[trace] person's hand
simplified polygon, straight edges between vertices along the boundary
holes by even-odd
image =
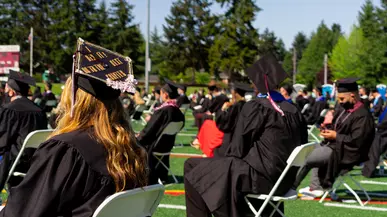
[[[145,120],[146,122],[150,122],[149,121],[151,117],[150,115],[146,115]]]
[[[231,105],[231,103],[227,102],[225,102],[222,107],[222,111],[224,111],[228,109]]]
[[[204,114],[208,115],[212,115],[210,111],[208,111]]]
[[[335,140],[337,135],[336,131],[331,130],[327,130],[325,129],[321,131],[320,135],[324,138],[330,140]]]
[[[134,137],[137,137],[141,134],[138,133],[134,135],[136,136]]]

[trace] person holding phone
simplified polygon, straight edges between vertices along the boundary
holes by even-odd
[[[304,166],[298,175],[292,189],[294,192],[311,169],[312,171],[311,181],[309,186],[298,190],[302,195],[313,197],[320,197],[324,193],[324,189],[330,188],[340,171],[346,169],[350,170],[353,166],[365,162],[368,158],[368,153],[374,137],[375,131],[373,118],[371,114],[361,101],[358,91],[357,79],[353,78],[349,78],[339,80],[337,85],[338,89],[338,93],[337,97],[340,109],[336,109],[331,126],[328,122],[321,127],[320,135],[324,140],[308,157]]]

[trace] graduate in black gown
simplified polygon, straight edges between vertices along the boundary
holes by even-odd
[[[225,102],[229,102],[229,100],[227,96],[221,92],[217,86],[215,85],[213,85],[209,87],[210,93],[212,95],[212,99],[207,112],[206,111],[207,115],[210,115],[215,114],[216,117],[217,112],[221,111],[221,109]]]
[[[300,90],[296,99],[296,103],[298,107],[300,110],[305,112],[307,109],[304,110],[304,106],[307,104],[309,104],[310,107],[310,101],[309,103],[308,95],[306,90]]]
[[[313,168],[310,185],[306,188],[300,189],[300,193],[315,197],[323,195],[323,189],[327,189],[331,188],[335,180],[341,172],[351,170],[353,166],[358,165],[364,162],[368,159],[368,152],[374,138],[375,130],[373,118],[368,110],[364,106],[358,94],[358,90],[357,79],[351,78],[338,80],[337,88],[337,98],[338,102],[342,108],[341,110],[336,110],[333,119],[332,124],[327,126],[322,126],[320,135],[325,139],[319,147],[315,148],[313,152],[309,155],[304,166],[301,170],[293,187],[295,190],[311,169]]]
[[[7,83],[5,93],[10,97],[10,102],[2,107],[0,109],[0,154],[2,158],[0,166],[0,189],[3,189],[10,168],[21,148],[24,140],[30,132],[43,129],[47,129],[47,119],[46,115],[41,108],[36,105],[31,101],[27,97],[30,85],[35,85],[35,80],[28,75],[11,70],[10,71],[9,78]],[[25,172],[28,168],[29,164],[29,160],[32,156],[33,150],[28,150],[32,153],[29,152],[23,157],[18,169]],[[21,180],[21,178],[13,177],[10,181],[10,185],[17,185]]]
[[[47,101],[55,101],[57,100],[56,97],[52,91],[52,84],[50,83],[46,83],[45,86],[45,91],[43,95],[42,100],[40,105],[46,113],[51,112],[51,111],[54,107],[50,105],[46,105]]]
[[[190,101],[186,95],[186,88],[187,90],[186,86],[182,85],[178,85],[178,92],[179,96],[176,101],[177,105],[180,107],[184,104],[190,104]]]
[[[184,171],[187,213],[187,217],[206,217],[212,214],[216,217],[221,216],[237,217],[252,214],[246,206],[243,196],[248,193],[269,193],[285,167],[287,159],[295,147],[307,142],[307,126],[302,116],[295,106],[286,101],[281,94],[275,91],[280,83],[287,77],[286,73],[271,54],[262,58],[246,71],[257,89],[261,93],[258,97],[246,103],[243,107],[238,120],[231,143],[226,153],[226,157],[201,159],[189,159],[185,162]],[[287,177],[284,185],[279,187],[277,194],[286,194],[293,180]],[[270,97],[266,92],[270,91]],[[267,210],[270,216],[271,210]]]
[[[322,88],[320,87],[316,87],[313,91],[316,96],[316,99],[314,103],[310,108],[310,110],[306,115],[305,113],[305,118],[308,124],[310,125],[315,124],[319,121],[324,121],[320,119],[320,115],[323,110],[329,108],[329,104],[328,104],[326,99],[323,95],[322,97]]]
[[[365,108],[370,109],[371,100],[370,102],[369,97],[369,89],[365,87],[361,87],[359,90],[359,93],[361,100],[363,103],[365,107]]]
[[[293,87],[291,85],[287,84],[283,85],[280,89],[280,92],[289,103],[293,103],[291,96],[291,95],[293,91]]]
[[[382,113],[384,106],[384,101],[382,97],[376,88],[371,91],[371,93],[373,97],[371,112],[372,112],[375,118],[378,118],[381,113]]]
[[[101,203],[109,196],[120,191],[146,186],[147,178],[146,151],[136,143],[136,139],[129,123],[125,120],[123,107],[118,98],[121,91],[129,91],[134,88],[131,77],[131,60],[93,46],[83,40],[78,43],[77,62],[82,59],[82,64],[66,83],[61,100],[62,112],[56,129],[47,141],[41,144],[35,153],[31,166],[22,182],[17,186],[11,189],[5,208],[0,212],[0,217],[71,217],[90,217]],[[101,60],[108,69],[87,74],[82,71],[83,64],[95,64],[95,62],[89,62],[80,52],[84,53],[90,50],[94,56],[98,57],[95,52],[103,52],[106,56]],[[114,77],[114,84],[120,83],[123,89],[114,89],[105,83],[108,74],[116,72],[114,71],[119,70],[126,75],[120,79]],[[121,65],[111,65],[109,59],[120,59]],[[74,89],[71,87],[74,81]]]
[[[246,92],[253,92],[253,89],[248,84],[238,83],[234,83],[231,88],[232,96],[233,96],[232,101],[233,104],[226,102],[222,108],[221,112],[218,112],[216,119],[216,125],[220,131],[222,131],[224,134],[222,145],[217,147],[214,151],[214,156],[221,157],[225,156],[225,153],[228,148],[232,138],[238,119],[240,113],[243,107],[246,102],[244,98]]]
[[[153,157],[152,152],[166,153],[171,151],[175,143],[176,135],[164,135],[159,141],[157,145],[156,143],[158,138],[170,122],[185,122],[185,118],[179,107],[176,103],[176,98],[179,96],[177,91],[178,85],[166,79],[166,84],[162,87],[160,91],[163,104],[155,109],[153,114],[145,127],[139,134],[137,138],[140,144],[145,147],[148,152],[149,156],[149,164],[151,168],[152,172],[152,180],[159,178],[161,181],[166,182],[168,181],[168,171],[164,167],[160,166],[154,168],[158,161]],[[169,156],[165,156],[163,159],[164,164],[169,167]]]
[[[363,176],[371,178],[375,176],[374,172],[377,166],[379,165],[381,156],[386,153],[387,153],[387,109],[385,108],[381,115],[379,117],[377,128],[375,135],[375,137],[373,141],[368,155],[369,159],[365,162],[362,171]]]

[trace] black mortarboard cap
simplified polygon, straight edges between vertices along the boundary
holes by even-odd
[[[155,87],[154,90],[157,94],[160,94],[160,89],[162,88],[158,87]]]
[[[177,89],[179,88],[179,85],[173,82],[168,79],[163,79],[165,80],[165,84],[162,88],[163,90],[167,92],[170,98],[170,99],[174,99],[178,97],[178,93]]]
[[[126,92],[134,94],[136,89],[135,89],[137,82],[134,78],[133,73],[132,62],[130,58],[104,48],[85,41],[83,39],[79,38],[77,42],[77,49],[74,58],[73,75],[72,73],[73,85],[73,106],[75,103],[75,95],[77,88],[79,88],[94,96],[98,99],[102,101],[116,99],[119,97],[121,92]]]
[[[178,88],[184,91],[185,93],[187,89],[187,87],[186,86],[182,84],[178,84]]]
[[[354,92],[358,91],[358,85],[356,81],[360,80],[358,79],[360,78],[343,78],[345,79],[338,80],[337,83],[337,90],[339,93],[348,92]]]
[[[30,85],[35,86],[36,86],[36,83],[34,78],[26,74],[21,73],[13,70],[9,70],[9,75],[7,83],[12,89],[24,95],[28,94],[29,87]]]
[[[288,76],[287,74],[277,60],[272,54],[269,54],[264,56],[257,61],[250,67],[246,71],[250,80],[254,83],[260,93],[265,93],[272,90],[276,89],[281,82],[285,80]],[[266,81],[268,87],[266,89]],[[264,78],[266,74],[266,79]]]
[[[232,86],[230,87],[235,90],[239,95],[244,96],[246,92],[254,92],[254,90],[251,86],[250,84],[241,83],[237,82],[234,82]]]
[[[317,90],[321,93],[324,91],[322,91],[323,89],[321,85],[320,85],[318,85],[314,88]]]

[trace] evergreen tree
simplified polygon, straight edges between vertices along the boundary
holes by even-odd
[[[228,7],[224,17],[222,18],[221,27],[221,33],[215,37],[215,41],[210,50],[209,60],[210,60],[211,73],[216,74],[220,72],[224,72],[230,75],[236,73],[243,73],[244,68],[245,69],[253,63],[257,56],[258,44],[258,31],[254,28],[252,24],[255,19],[255,15],[260,9],[255,5],[255,1],[251,0],[229,1],[224,1],[218,0],[223,6],[227,5]]]
[[[150,57],[152,61],[152,65],[151,72],[153,74],[159,74],[160,69],[161,65],[165,60],[166,59],[165,56],[166,46],[164,42],[162,41],[162,37],[159,33],[156,27],[152,33],[151,32],[150,47]]]
[[[117,0],[112,2],[110,10],[111,18],[111,23],[110,36],[108,41],[110,41],[107,47],[123,55],[128,56],[132,59],[134,68],[134,74],[142,74],[144,71],[144,50],[143,48],[144,44],[144,40],[142,35],[139,29],[138,25],[133,23],[134,17],[132,14],[133,5],[124,0]]]
[[[299,61],[302,57],[302,55],[305,49],[307,48],[309,41],[306,35],[302,32],[298,32],[296,35],[292,44],[292,47],[296,49],[297,55],[297,61]],[[293,55],[292,53],[291,55]]]
[[[266,28],[262,34],[260,36],[260,40],[258,50],[259,55],[264,55],[268,53],[271,53],[276,56],[277,59],[282,62],[284,60],[286,53],[284,42],[276,37],[275,33]]]
[[[324,56],[325,54],[329,54],[333,48],[334,41],[334,37],[332,31],[322,22],[317,29],[317,32],[313,36],[310,41],[308,46],[303,53],[302,59],[300,60],[298,69],[297,80],[307,85],[311,86],[316,84],[316,74],[323,68]]]
[[[175,75],[180,73],[185,74],[186,69],[191,68],[192,74],[190,81],[195,82],[194,76],[196,71],[207,71],[209,67],[208,60],[208,52],[210,47],[213,43],[213,36],[217,34],[217,17],[211,14],[210,7],[213,4],[208,0],[180,0],[172,4],[171,10],[171,14],[165,19],[167,24],[163,26],[166,40],[167,48],[165,51],[167,59],[161,73],[166,73],[173,72]]]

